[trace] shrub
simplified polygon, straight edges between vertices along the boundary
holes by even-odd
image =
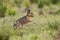
[[[8,35],[4,35],[6,36],[0,34],[0,40],[9,40],[9,36]]]
[[[31,4],[34,3],[38,3],[38,0],[29,0],[29,1]]]
[[[24,4],[27,9],[29,7],[29,3],[28,2],[24,2],[26,3]]]
[[[60,10],[57,11],[53,14],[58,14],[59,15],[60,14]]]
[[[5,29],[0,27],[0,40],[9,40],[9,34]],[[2,25],[2,27],[3,27],[3,26]],[[4,25],[4,27],[5,27],[5,26]]]
[[[14,16],[16,13],[17,12],[13,9],[8,9],[6,15],[10,16]]]
[[[49,6],[50,2],[49,0],[45,0],[43,1],[45,5]]]
[[[44,4],[41,0],[38,4],[38,8],[43,8]]]
[[[6,7],[7,6],[0,6],[0,17],[5,17]]]
[[[15,5],[19,7],[21,6],[22,0],[14,0]]]
[[[48,25],[49,29],[54,30],[58,30],[58,22],[54,21],[56,22],[52,23],[48,22]]]
[[[54,4],[58,3],[58,0],[50,0],[51,3]]]

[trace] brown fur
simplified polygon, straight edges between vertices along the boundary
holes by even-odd
[[[30,13],[30,10],[27,10],[27,15],[21,18],[20,18],[18,20],[16,20],[16,23],[14,23],[14,29],[16,29],[19,27],[20,28],[23,27],[24,24],[28,23],[30,21],[30,17],[32,17],[34,16],[33,13]],[[20,26],[20,27],[19,26]]]

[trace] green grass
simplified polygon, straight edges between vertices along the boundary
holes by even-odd
[[[33,18],[31,18],[31,21],[33,21],[33,22],[30,22],[24,25],[24,27],[22,29],[19,30],[15,30],[13,29],[13,25],[16,20],[25,15],[25,13],[21,13],[21,12],[16,14],[15,16],[10,16],[8,17],[6,16],[5,18],[0,18],[0,35],[1,35],[0,38],[2,38],[2,39],[8,36],[10,38],[6,40],[53,40],[53,37],[51,37],[57,34],[57,29],[56,28],[58,28],[58,26],[60,26],[59,24],[60,24],[60,18],[59,17],[60,17],[60,15],[54,15],[52,14],[52,15],[49,15],[45,13],[45,8],[44,8],[44,15],[38,15],[38,11],[36,11],[38,9],[34,10],[34,7],[32,11],[34,13],[35,16]],[[22,37],[21,37],[22,34]],[[32,9],[32,8],[31,8]],[[46,9],[47,10],[47,9]],[[34,10],[34,11],[33,10]]]

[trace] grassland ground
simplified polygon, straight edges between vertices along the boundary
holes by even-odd
[[[60,28],[60,15],[52,15],[54,14],[49,15],[45,13],[45,11],[46,11],[48,10],[44,8],[44,14],[45,15],[38,15],[38,13],[37,9],[35,10],[36,9],[32,7],[31,9],[33,13],[35,16],[32,18],[31,19],[32,22],[30,22],[24,25],[22,29],[18,30],[14,30],[13,27],[14,22],[18,19],[26,14],[27,13],[21,12],[19,11],[15,16],[11,16],[7,17],[7,16],[4,18],[0,18],[0,35],[4,37],[8,35],[9,35],[9,40],[53,40],[53,36],[55,36],[58,32],[59,27],[58,29],[59,26]],[[22,37],[21,38],[21,33],[23,33]],[[48,8],[48,7],[47,6],[47,8]],[[33,8],[33,9],[32,10],[32,8]],[[34,10],[34,11],[33,12],[33,10]],[[55,28],[55,26],[56,26],[56,27]],[[18,36],[18,34],[19,34],[19,35]]]

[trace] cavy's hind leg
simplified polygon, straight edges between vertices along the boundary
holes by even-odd
[[[21,25],[17,28],[20,29],[24,26],[20,24]]]

